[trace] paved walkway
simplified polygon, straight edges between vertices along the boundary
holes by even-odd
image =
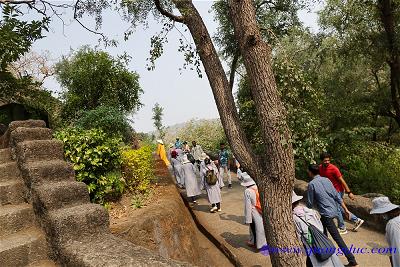
[[[244,225],[244,218],[243,211],[244,207],[243,198],[244,187],[240,186],[239,182],[235,181],[231,190],[226,187],[222,188],[222,212],[214,213],[209,212],[210,207],[206,195],[204,191],[196,206],[192,207],[194,213],[199,221],[216,239],[227,247],[239,260],[243,266],[271,266],[269,257],[256,252],[244,244],[249,236],[249,231],[248,226]],[[383,247],[387,246],[383,234],[377,232],[366,228],[361,227],[358,232],[350,232],[346,235],[342,235],[349,248],[352,243],[354,247],[371,249],[377,247]],[[374,254],[355,254],[356,258],[360,266],[377,267],[390,267],[390,263],[388,257],[384,255]],[[346,264],[348,260],[343,256],[341,256],[342,263]],[[232,173],[232,178],[237,176]],[[351,229],[351,224],[347,226]]]

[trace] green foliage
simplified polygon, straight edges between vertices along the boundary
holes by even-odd
[[[337,158],[337,162],[340,167],[347,182],[352,190],[358,194],[371,193],[373,192],[383,194],[387,196],[393,201],[400,204],[400,150],[395,148],[390,147],[374,142],[357,141],[350,144],[342,145],[338,145],[334,151]]]
[[[154,163],[152,149],[150,146],[143,146],[136,150],[130,149],[126,149],[122,151],[122,159],[123,173],[127,188],[136,194],[142,194],[147,193],[150,189],[150,184],[154,177],[154,173],[153,169]]]
[[[32,44],[35,40],[43,38],[43,30],[47,31],[48,30],[47,26],[49,22],[49,18],[45,17],[40,21],[33,20],[29,22],[20,20],[17,17],[24,15],[17,7],[9,5],[2,5],[2,18],[0,21],[0,71],[5,71],[8,64],[17,60],[25,53],[28,52]]]
[[[121,196],[124,189],[124,182],[120,175],[121,161],[121,156],[120,149],[121,139],[107,137],[106,133],[99,129],[83,130],[76,128],[70,128],[55,133],[55,137],[64,143],[64,154],[67,160],[72,163],[75,171],[77,181],[81,181],[87,184],[90,195],[92,201],[99,203],[104,204],[108,201]]]
[[[162,124],[163,108],[158,104],[160,103],[156,103],[152,110],[153,112],[153,116],[152,118],[154,122],[153,123],[157,130],[161,139],[164,139],[165,133],[165,128]]]
[[[215,153],[215,151],[219,150],[220,142],[228,143],[221,123],[219,120],[192,120],[187,122],[183,127],[177,130],[170,128],[167,129],[167,133],[165,139],[165,143],[174,143],[176,137],[179,137],[181,141],[187,141],[190,145],[192,141],[196,141],[198,145],[200,145],[206,153]]]
[[[33,42],[44,37],[43,32],[48,30],[49,18],[44,18],[41,20],[24,21],[19,19],[23,14],[16,6],[6,5],[1,5],[2,11],[2,18],[0,21],[0,97],[9,101],[23,102],[24,97],[28,94],[42,94],[36,92],[36,84],[30,76],[24,76],[21,78],[16,78],[7,68],[9,64],[17,60],[23,55],[30,50]],[[43,104],[46,102],[34,101]]]
[[[84,111],[79,119],[75,123],[76,126],[87,130],[95,128],[100,129],[108,136],[112,136],[123,137],[125,142],[130,142],[132,138],[133,131],[128,122],[125,115],[119,110],[115,107],[109,106],[100,106],[95,109],[88,111]]]
[[[281,58],[278,52],[274,64],[274,68],[277,85],[287,111],[287,121],[292,133],[292,142],[295,158],[310,163],[320,152],[326,148],[326,141],[318,135],[322,127],[318,115],[321,109],[323,96],[312,85],[308,77],[302,72],[300,68],[292,63],[287,61],[285,57]],[[245,78],[241,80],[237,94],[237,103],[239,110],[239,116],[242,126],[256,153],[260,154],[264,153],[263,141],[260,130],[260,126],[250,88],[248,81]]]
[[[75,117],[79,117],[81,111],[93,110],[102,105],[111,106],[115,107],[122,112],[135,112],[141,105],[139,98],[143,91],[140,87],[138,74],[127,69],[128,58],[124,56],[113,58],[106,52],[94,50],[88,47],[83,47],[79,50],[74,52],[68,57],[63,57],[61,61],[55,67],[57,79],[64,89],[63,98],[65,101],[65,106],[63,112],[65,118],[70,119]]]

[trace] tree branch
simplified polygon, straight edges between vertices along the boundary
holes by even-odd
[[[77,0],[74,6],[74,18],[83,28],[92,33],[102,36],[103,40],[107,40],[107,38],[103,33],[95,31],[91,29],[86,26],[78,19],[77,12],[77,8],[80,1],[81,0]]]
[[[177,16],[169,12],[162,7],[161,4],[160,0],[154,0],[155,5],[158,11],[163,15],[176,22],[183,23],[184,23],[184,17],[182,16]]]

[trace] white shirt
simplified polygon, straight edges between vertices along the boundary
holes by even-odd
[[[201,155],[203,152],[203,151],[200,145],[196,145],[195,147],[192,147],[191,153],[193,156],[195,160],[200,160]]]
[[[391,253],[392,258],[392,262],[394,267],[400,267],[400,215],[390,220],[389,221],[386,226],[386,234],[385,236],[390,248],[392,249],[392,255]]]

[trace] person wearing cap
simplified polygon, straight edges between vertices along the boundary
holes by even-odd
[[[306,223],[313,225],[318,228],[322,233],[323,229],[323,226],[318,214],[314,209],[310,209],[303,205],[300,201],[303,197],[297,195],[293,190],[292,195],[292,201],[293,219],[295,223],[296,231],[298,237],[302,243],[305,249],[307,257],[306,266],[309,267],[343,267],[342,263],[336,254],[334,254],[328,259],[322,262],[318,261],[314,254],[312,253],[312,249],[307,241],[308,233],[308,226]]]
[[[208,199],[211,206],[210,212],[213,213],[217,211],[220,212],[221,210],[221,203],[222,199],[221,197],[221,193],[218,180],[217,180],[216,184],[212,185],[210,185],[207,183],[205,178],[207,170],[213,170],[215,175],[218,177],[218,170],[216,166],[206,153],[202,153],[199,159],[201,160],[200,166],[201,188],[202,190],[205,189],[207,193]]]
[[[181,149],[182,147],[182,143],[178,137],[176,139],[175,145],[174,143],[175,149]]]
[[[184,180],[183,169],[181,161],[178,158],[177,152],[174,149],[171,153],[171,163],[173,171],[178,187],[183,188],[184,188]]]
[[[359,266],[354,256],[350,251],[341,236],[335,224],[334,220],[338,215],[338,205],[342,205],[344,210],[348,215],[347,207],[343,206],[343,199],[338,194],[331,181],[327,178],[319,175],[319,166],[315,164],[310,164],[307,171],[308,175],[312,180],[309,182],[307,190],[307,207],[312,208],[315,204],[321,216],[321,220],[324,230],[326,236],[328,231],[346,257],[349,262],[346,266]]]
[[[400,267],[400,206],[395,204],[391,203],[388,197],[385,196],[381,197],[377,197],[372,200],[373,207],[369,214],[381,214],[386,222],[387,221],[385,232],[386,232],[385,237],[389,245],[391,253],[390,260],[392,267]]]
[[[193,164],[189,161],[186,155],[182,155],[182,167],[184,179],[185,187],[187,195],[188,198],[194,203],[196,203],[196,196],[200,195],[201,193],[199,182],[198,182],[196,174],[196,169]]]
[[[325,153],[321,153],[320,158],[322,162],[319,166],[319,174],[323,177],[327,177],[331,182],[342,200],[346,192],[351,200],[355,199],[354,195],[345,181],[339,169],[335,165],[330,162],[331,158],[329,153],[323,152]],[[344,210],[341,205],[339,205],[338,216],[337,216],[339,232],[341,234],[348,234],[347,230],[345,226],[343,216]],[[361,226],[364,222],[364,220],[359,218],[355,215],[350,212],[348,217],[354,224],[353,231],[357,231]]]
[[[166,153],[165,147],[163,142],[160,138],[159,140],[157,140],[158,145],[157,146],[157,155],[159,155],[161,159],[162,160],[163,160],[166,166],[168,166],[170,165],[170,161],[169,163]]]
[[[242,172],[240,176],[244,179],[241,183],[242,186],[246,187],[244,194],[244,206],[245,223],[249,225],[250,240],[246,244],[251,247],[254,247],[259,250],[260,249],[267,244],[264,229],[262,214],[256,209],[257,197],[258,189],[256,184],[252,178],[246,172]]]

